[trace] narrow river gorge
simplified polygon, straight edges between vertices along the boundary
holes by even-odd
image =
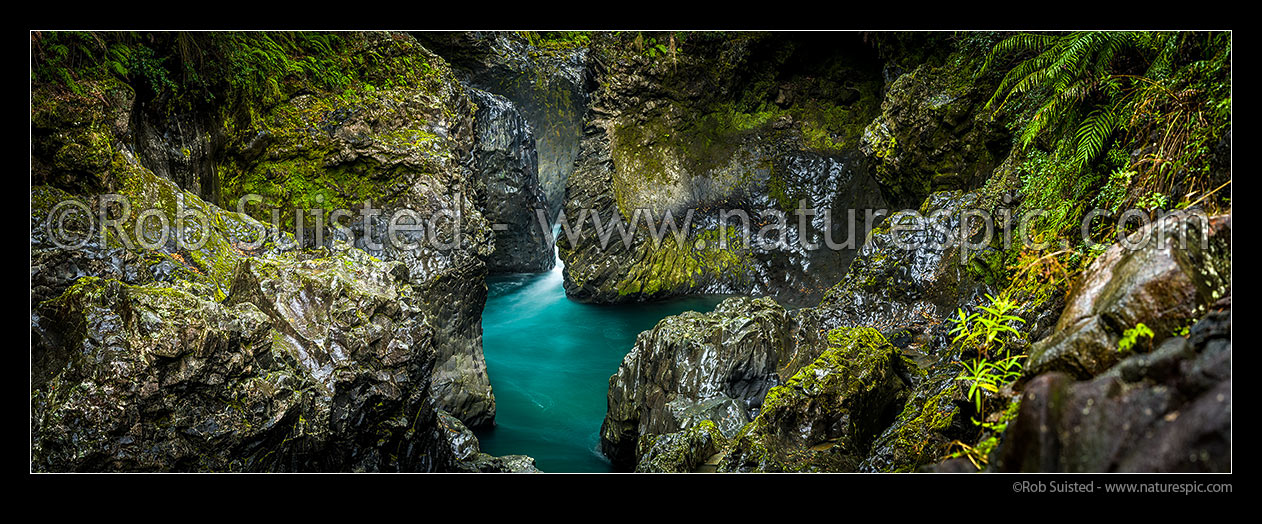
[[[1231,470],[1232,301],[1231,32],[1135,31],[1007,32],[479,31],[189,32],[31,31],[31,469],[35,471],[256,472],[1218,472]]]

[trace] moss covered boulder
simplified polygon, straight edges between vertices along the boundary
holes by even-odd
[[[727,445],[728,440],[715,423],[705,420],[678,432],[661,435],[644,435],[640,437],[637,454],[640,458],[635,468],[635,472],[648,473],[688,473],[698,471]]]
[[[877,433],[886,426],[900,404],[904,384],[895,370],[899,352],[877,332],[869,328],[842,329],[828,333],[828,346],[816,360],[800,370],[785,383],[772,389],[767,395],[758,416],[736,436],[720,466],[720,471],[855,471]]]

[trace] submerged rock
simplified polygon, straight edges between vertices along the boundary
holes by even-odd
[[[1175,212],[1132,234],[1130,241],[1138,245],[1138,250],[1119,243],[1109,248],[1088,267],[1071,295],[1052,335],[1034,344],[1027,367],[1027,377],[1055,370],[1064,372],[1078,379],[1087,379],[1102,372],[1126,356],[1118,348],[1118,342],[1125,331],[1143,323],[1153,331],[1153,339],[1164,339],[1189,324],[1218,299],[1229,294],[1231,287],[1230,247],[1231,237],[1231,215],[1208,218],[1185,212]]]
[[[1018,418],[1009,425],[995,457],[995,471],[1013,472],[1231,472],[1231,320],[1230,297],[1226,298],[1190,330],[1189,336],[1166,338],[1153,353],[1129,356],[1092,380],[1076,381],[1072,376],[1058,372],[1043,373],[1025,385]]]

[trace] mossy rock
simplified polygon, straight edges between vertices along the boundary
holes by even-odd
[[[815,361],[800,370],[784,384],[773,388],[767,395],[758,416],[738,434],[720,466],[721,471],[855,471],[875,435],[887,424],[905,386],[895,370],[899,352],[872,328],[839,328],[828,332],[827,347]]]

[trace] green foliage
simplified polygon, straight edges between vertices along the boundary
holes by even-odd
[[[979,306],[978,311],[967,315],[963,309],[958,309],[958,317],[953,319],[954,327],[949,331],[954,337],[951,344],[965,351],[973,352],[976,356],[968,362],[960,362],[964,369],[958,379],[969,384],[968,398],[974,402],[977,413],[984,414],[985,392],[998,393],[1001,388],[1013,382],[1020,377],[1022,366],[1020,361],[1024,355],[1010,353],[1008,346],[1012,341],[1022,338],[1022,334],[1013,326],[1024,322],[1019,317],[1010,314],[1017,305],[1005,296],[995,297],[988,294],[989,305]],[[975,424],[982,424],[975,419]]]
[[[1020,338],[1021,334],[1013,325],[1024,322],[1019,317],[1008,314],[1017,308],[1016,304],[1003,295],[997,297],[987,294],[990,305],[979,306],[979,311],[966,315],[962,308],[957,311],[959,318],[953,319],[954,325],[950,332],[954,337],[952,343],[967,348],[971,348],[984,357],[1002,350],[1006,351],[1007,343],[1016,338]]]
[[[564,51],[589,46],[591,39],[591,33],[587,31],[562,31],[548,32],[522,31],[520,33],[530,45],[545,51]]]
[[[1125,330],[1121,338],[1118,343],[1118,351],[1122,352],[1131,350],[1140,338],[1147,338],[1150,343],[1155,333],[1147,326],[1143,323],[1138,323],[1135,327]]]
[[[1089,31],[1058,34],[1017,34],[1004,39],[991,49],[985,68],[1012,63],[987,105],[998,114],[1007,111],[1021,149],[1028,151],[1035,147],[1047,151],[1058,168],[1055,177],[1087,180],[1054,180],[1050,189],[1025,188],[1053,199],[1083,202],[1082,193],[1093,193],[1107,183],[1109,208],[1117,209],[1152,194],[1181,195],[1163,203],[1169,205],[1217,186],[1223,173],[1215,173],[1212,150],[1230,128],[1230,33],[1144,32]],[[1120,177],[1105,177],[1103,173],[1131,174],[1123,188]],[[1077,194],[1063,194],[1066,187],[1078,188]]]

